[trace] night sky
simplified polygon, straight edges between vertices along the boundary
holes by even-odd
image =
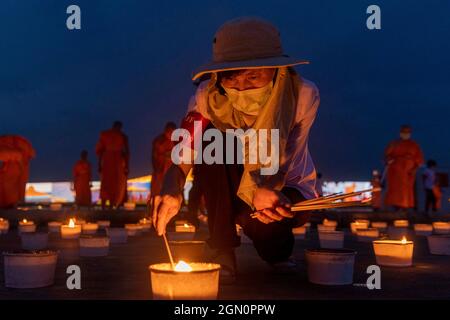
[[[150,173],[151,142],[168,120],[179,122],[185,112],[189,98],[194,91],[190,76],[192,70],[210,58],[213,34],[222,23],[232,18],[245,15],[259,16],[271,21],[280,29],[285,51],[289,55],[309,59],[312,64],[296,68],[302,75],[318,85],[321,95],[321,105],[310,139],[310,149],[318,170],[324,173],[324,179],[367,180],[374,168],[381,168],[383,149],[388,142],[398,136],[398,127],[406,122],[414,126],[413,138],[422,145],[426,158],[435,158],[442,169],[450,169],[450,78],[450,1],[278,1],[219,1],[75,0],[1,0],[0,10],[0,134],[19,134],[29,137],[38,153],[31,165],[31,181],[54,181],[70,179],[72,167],[84,147],[90,151],[90,159],[95,165],[94,147],[100,131],[109,128],[114,120],[122,120],[131,145],[131,177]],[[71,4],[80,5],[82,13],[82,30],[70,31],[66,28],[66,7]],[[381,7],[382,30],[369,31],[366,27],[366,7],[374,3]]]

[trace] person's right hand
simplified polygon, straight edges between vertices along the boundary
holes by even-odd
[[[172,195],[164,194],[166,195],[158,195],[154,197],[153,202],[153,211],[152,215],[153,225],[156,231],[159,236],[163,235],[166,231],[166,227],[169,221],[179,212],[183,199],[181,194],[176,196]]]

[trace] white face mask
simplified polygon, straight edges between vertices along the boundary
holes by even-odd
[[[230,88],[224,88],[227,96],[230,101],[235,109],[240,111],[246,114],[254,116],[258,114],[260,110],[265,104],[270,96],[272,89],[273,85],[273,81],[272,81],[263,87],[255,89],[242,90],[242,91]]]
[[[403,140],[409,140],[411,137],[411,133],[407,133],[401,132],[400,134],[400,138]]]

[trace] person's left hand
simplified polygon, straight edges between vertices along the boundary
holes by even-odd
[[[263,223],[268,224],[276,221],[280,221],[285,218],[293,218],[294,214],[290,210],[291,203],[289,199],[281,192],[265,188],[259,188],[254,192],[253,203],[254,206],[257,211],[256,218]]]

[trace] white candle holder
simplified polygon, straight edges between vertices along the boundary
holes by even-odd
[[[52,233],[60,233],[61,228],[62,224],[61,222],[53,221],[49,222],[48,221],[47,227],[48,225],[48,231]]]
[[[139,224],[142,226],[142,230],[145,232],[149,232],[151,230],[152,226],[152,220],[144,218],[139,220]]]
[[[357,240],[360,242],[370,242],[379,238],[379,230],[376,228],[369,228],[367,229],[358,229],[357,232]]]
[[[299,226],[301,227],[296,227],[292,228],[292,232],[296,240],[297,239],[305,239],[306,233],[306,227],[304,226]]]
[[[124,204],[124,209],[128,211],[132,211],[135,210],[136,206],[136,204],[131,202],[127,202],[125,203]]]
[[[358,223],[370,225],[370,220],[366,219],[355,219],[355,222],[359,222]]]
[[[174,271],[170,263],[162,263],[149,266],[153,299],[158,300],[208,300],[217,299],[219,280],[219,275],[220,265],[211,263],[188,263],[193,271],[186,272]]]
[[[416,235],[421,236],[428,236],[432,234],[433,232],[433,226],[430,224],[414,224],[414,230]]]
[[[373,246],[376,257],[377,264],[383,266],[406,267],[412,265],[413,253],[413,248],[414,246],[412,241],[400,240],[377,240],[373,242]]]
[[[407,220],[394,220],[393,223],[394,227],[402,227],[407,228],[409,225],[409,221]]]
[[[10,225],[9,226],[9,221],[5,219],[1,218],[0,219],[0,234],[4,234],[8,233]]]
[[[307,265],[308,278],[311,283],[323,285],[348,285],[353,283],[353,273],[356,251],[347,249],[305,249],[305,254]]]
[[[335,231],[336,227],[336,225],[328,225],[318,224],[317,227],[318,232],[329,231]]]
[[[110,241],[108,237],[83,236],[79,238],[79,248],[80,256],[85,257],[98,257],[107,256],[108,254]]]
[[[33,221],[29,221],[25,219],[21,221],[19,221],[18,229],[18,233],[20,234],[30,232],[35,232],[36,230],[36,226]]]
[[[355,221],[356,222],[352,222],[350,225],[351,232],[354,234],[356,234],[357,229],[367,229],[369,225],[369,222],[365,221]]]
[[[24,232],[26,233],[21,233],[21,239],[22,249],[27,250],[33,251],[34,250],[42,250],[47,248],[48,244],[48,233],[46,232]]]
[[[337,226],[337,221],[332,220],[324,219],[322,223],[322,225],[332,227],[334,227],[333,231],[334,230],[335,230]],[[331,229],[330,231],[332,231]]]
[[[9,288],[38,288],[53,285],[58,253],[54,251],[34,251],[32,252],[21,252],[3,253],[4,259],[5,286]]]
[[[97,223],[86,223],[82,225],[82,233],[88,235],[92,235],[96,233],[99,227]]]
[[[69,223],[68,225],[62,225],[61,228],[61,238],[64,239],[78,239],[80,236],[82,230],[82,226],[78,224],[73,224]]]
[[[107,228],[106,230],[111,244],[122,244],[127,243],[128,233],[126,229],[124,228]]]
[[[439,235],[443,235],[450,234],[450,223],[448,222],[433,222],[434,233]]]
[[[431,235],[427,237],[427,240],[429,248],[431,254],[436,255],[450,255],[450,235]]]
[[[320,232],[319,233],[319,240],[320,246],[321,248],[334,249],[338,249],[343,248],[344,244],[344,232],[342,231],[322,231]]]
[[[382,232],[386,231],[388,226],[387,222],[379,221],[375,221],[377,222],[371,222],[371,226],[372,228],[376,228],[380,231]]]
[[[127,230],[128,236],[135,236],[140,235],[143,229],[141,225],[139,224],[125,224],[125,229]]]

